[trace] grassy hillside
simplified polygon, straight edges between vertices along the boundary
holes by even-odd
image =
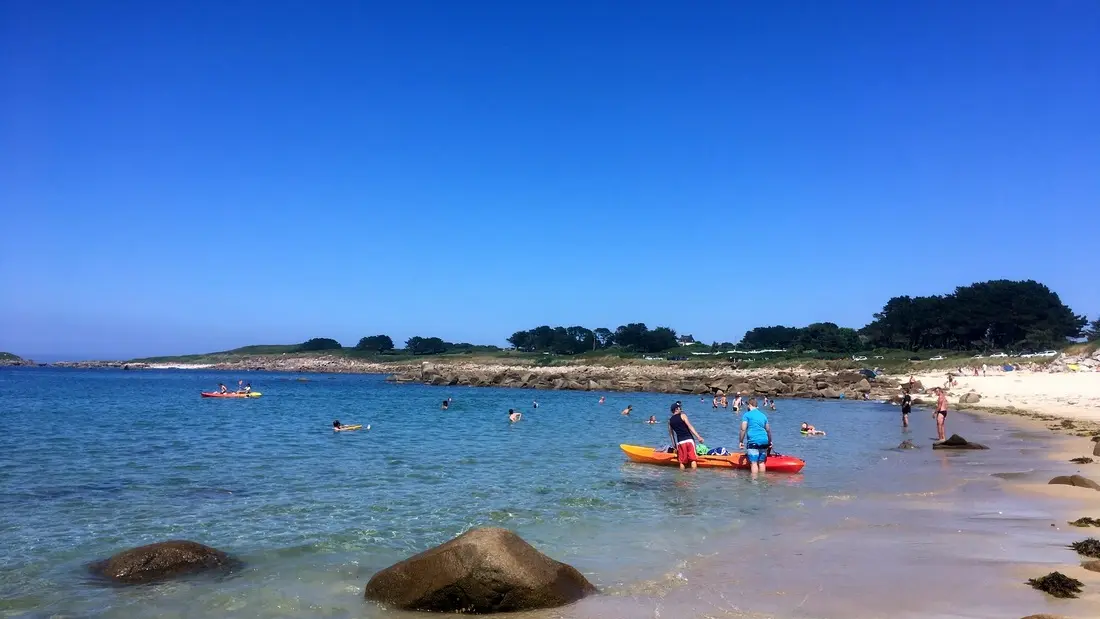
[[[13,362],[20,361],[24,360],[20,357],[8,352],[0,352],[0,361]]]
[[[760,367],[779,368],[796,366],[826,370],[877,368],[897,374],[1007,363],[1047,363],[1053,359],[1040,357],[976,358],[970,353],[952,353],[948,351],[923,351],[877,350],[855,355],[866,359],[856,360],[851,356],[823,354],[770,353],[766,355],[727,354],[711,355],[691,355],[694,349],[687,347],[649,358],[645,355],[614,350],[599,350],[577,355],[560,355],[502,350],[455,350],[433,355],[411,355],[402,350],[380,353],[349,348],[306,352],[300,351],[298,345],[252,345],[231,350],[193,355],[155,357],[131,360],[143,363],[179,363],[212,364],[248,357],[291,355],[298,357],[332,356],[378,363],[397,363],[415,361],[463,361],[475,363],[527,364],[546,367],[588,364],[610,366],[637,364],[650,365],[675,365],[692,368],[729,367],[744,369]],[[1071,347],[1066,353],[1076,354],[1088,346],[1095,350],[1096,344]],[[944,359],[931,360],[942,355]]]

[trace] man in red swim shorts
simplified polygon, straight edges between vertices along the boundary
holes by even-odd
[[[689,462],[692,469],[696,468],[697,460],[695,438],[701,443],[706,443],[703,439],[695,430],[682,410],[680,402],[676,402],[671,407],[671,416],[668,423],[670,439],[675,446],[678,462],[682,470]]]

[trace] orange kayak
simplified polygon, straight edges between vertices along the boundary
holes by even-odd
[[[648,447],[620,444],[621,449],[632,462],[669,466],[678,466],[677,458],[675,454]],[[742,453],[736,453],[726,456],[699,456],[697,466],[705,468],[731,468],[748,470],[750,466],[746,456]],[[774,454],[767,457],[766,463],[767,471],[785,473],[799,473],[805,465],[804,460],[791,456]]]

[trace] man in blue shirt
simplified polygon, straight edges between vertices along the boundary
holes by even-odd
[[[766,415],[757,408],[757,402],[755,398],[750,398],[748,402],[748,410],[743,414],[740,433],[740,448],[745,450],[747,458],[750,464],[750,469],[753,476],[760,472],[766,472],[766,459],[772,443],[770,424]]]

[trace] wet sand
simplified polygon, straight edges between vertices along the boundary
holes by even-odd
[[[1100,491],[1046,484],[1052,476],[1077,473],[1100,479],[1100,465],[1074,465],[1067,459],[1092,452],[1088,439],[1055,435],[1043,427],[1017,419],[956,412],[948,429],[991,447],[988,451],[951,452],[930,450],[924,438],[930,424],[917,423],[912,436],[924,448],[910,451],[883,450],[884,466],[877,474],[898,477],[900,489],[911,485],[905,480],[913,475],[924,481],[924,490],[836,497],[822,507],[782,519],[748,524],[749,531],[729,540],[714,540],[713,553],[670,564],[668,571],[647,582],[628,583],[566,609],[519,615],[523,617],[573,619],[658,617],[824,619],[1004,619],[1043,613],[1074,619],[1100,618],[1100,574],[1080,568],[1083,558],[1067,547],[1071,542],[1100,534],[1100,530],[1068,526],[1068,521],[1084,516],[1100,517]],[[1059,600],[1026,585],[1027,580],[1056,570],[1082,581],[1085,589],[1078,599]]]

